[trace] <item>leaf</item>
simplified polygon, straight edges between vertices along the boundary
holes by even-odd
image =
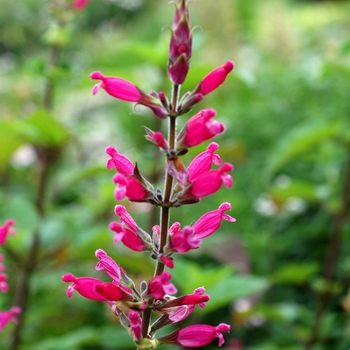
[[[283,166],[298,156],[315,149],[319,145],[336,137],[340,130],[340,126],[338,122],[333,122],[326,125],[316,125],[308,123],[299,128],[293,130],[277,145],[276,150],[269,162],[268,172],[271,176]]]
[[[30,138],[35,135],[35,131],[32,126],[26,125],[25,121],[11,120],[2,120],[0,123],[0,138],[1,142],[0,153],[0,171],[4,169],[8,164],[11,157],[13,153],[17,149],[22,145],[29,142]]]
[[[216,282],[215,286],[207,289],[207,292],[210,296],[210,302],[206,303],[207,307],[202,310],[206,313],[216,309],[223,306],[228,305],[238,298],[246,297],[258,292],[260,292],[268,288],[269,284],[266,278],[250,275],[235,275],[233,276],[225,277]]]
[[[208,269],[195,263],[184,260],[177,259],[175,262],[175,268],[172,274],[173,280],[177,286],[181,289],[183,293],[191,293],[197,288],[201,286],[205,286],[205,289],[215,285],[216,282],[228,276],[233,273],[232,268],[224,266],[217,268],[212,268]]]
[[[291,263],[280,268],[275,272],[272,278],[275,283],[282,283],[298,285],[305,283],[312,277],[316,274],[319,269],[318,264],[314,262],[308,263]]]
[[[27,118],[26,124],[32,126],[35,132],[31,138],[31,141],[35,144],[45,146],[58,146],[63,144],[69,137],[69,133],[65,127],[60,123],[54,119],[48,111],[42,110],[37,110],[28,120]]]
[[[292,179],[287,185],[282,187],[278,185],[273,185],[269,191],[272,196],[279,201],[283,202],[291,197],[298,197],[308,202],[318,202],[319,200],[318,189],[316,184],[311,182],[300,180],[296,180]]]

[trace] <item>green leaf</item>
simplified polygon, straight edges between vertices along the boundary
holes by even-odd
[[[197,288],[201,286],[205,286],[207,288],[214,286],[217,281],[227,277],[233,273],[232,268],[225,266],[220,267],[216,268],[205,268],[195,263],[184,260],[176,259],[174,272],[172,274],[174,283],[180,288],[183,293],[191,293]]]
[[[260,292],[268,288],[269,284],[266,278],[250,275],[235,275],[220,279],[213,287],[207,289],[206,291],[210,296],[210,302],[207,303],[207,307],[202,311],[206,313],[231,303],[236,299],[249,296],[256,292]]]
[[[26,121],[18,120],[2,120],[0,123],[0,138],[1,142],[0,153],[0,171],[6,168],[12,155],[19,147],[28,142],[37,134],[33,126],[27,124]]]
[[[308,202],[319,202],[319,197],[317,193],[317,187],[314,183],[301,180],[291,180],[290,183],[283,187],[278,185],[274,185],[269,191],[272,196],[279,201],[284,201],[291,197],[298,197]]]
[[[317,263],[313,262],[308,263],[291,263],[280,268],[274,273],[273,277],[273,281],[277,283],[284,283],[298,285],[305,283],[312,277],[316,274],[319,268]]]
[[[26,124],[33,127],[34,133],[31,138],[31,140],[34,144],[44,146],[59,146],[63,144],[68,138],[69,134],[66,128],[62,124],[55,120],[49,112],[45,110],[37,110],[28,120],[27,118]]]
[[[340,130],[340,123],[334,122],[327,125],[316,125],[309,123],[299,128],[293,130],[283,138],[279,145],[277,145],[276,150],[270,160],[269,165],[268,172],[271,176],[273,174],[286,164],[298,156],[315,149],[319,145],[336,137]]]

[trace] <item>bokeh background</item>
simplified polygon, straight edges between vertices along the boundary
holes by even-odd
[[[211,297],[206,309],[197,310],[184,324],[230,322],[232,329],[223,347],[227,350],[307,350],[350,350],[350,296],[349,291],[350,243],[350,5],[349,1],[253,0],[198,0],[190,4],[191,24],[201,26],[194,31],[194,49],[189,76],[182,88],[183,92],[193,89],[205,74],[228,60],[234,60],[236,67],[223,86],[205,98],[189,115],[205,108],[215,108],[220,122],[226,123],[227,131],[217,139],[222,159],[235,165],[233,189],[225,189],[193,206],[185,206],[172,211],[172,220],[190,224],[225,201],[231,202],[236,223],[223,223],[219,231],[205,240],[199,250],[177,258],[172,279],[182,293],[192,292],[194,288],[204,285]],[[142,124],[158,131],[166,127],[146,110],[115,100],[102,91],[92,97],[89,75],[94,70],[131,80],[144,90],[170,91],[166,65],[170,30],[161,28],[172,23],[174,7],[163,0],[92,0],[83,12],[72,12],[70,0],[34,0],[18,1],[0,0],[0,222],[10,217],[16,220],[16,236],[9,238],[4,250],[11,292],[0,296],[0,309],[8,309],[20,298],[25,298],[26,309],[20,328],[11,323],[0,335],[0,348],[12,350],[129,350],[135,347],[108,308],[101,303],[86,300],[76,293],[71,300],[66,297],[67,286],[60,280],[63,274],[71,272],[77,276],[105,277],[95,270],[95,249],[102,248],[139,282],[152,276],[154,263],[147,254],[130,252],[120,244],[114,246],[108,224],[115,219],[112,174],[105,167],[105,146],[112,145],[139,165],[146,177],[161,182],[163,162],[154,146],[145,141]],[[149,230],[159,217],[149,206],[124,202],[140,226]],[[206,149],[206,143],[191,150],[183,159],[187,165],[198,152]],[[206,350],[218,348],[215,340]],[[185,115],[178,121],[181,126],[186,119]]]

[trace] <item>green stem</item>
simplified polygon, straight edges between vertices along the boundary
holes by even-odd
[[[160,221],[161,235],[160,240],[159,253],[163,253],[167,241],[170,216],[170,209],[169,205],[172,192],[173,178],[166,170],[165,179],[163,205],[161,208],[161,217]],[[178,98],[179,100],[180,86],[174,84],[172,92],[172,109],[170,113],[168,129],[168,143],[171,150],[175,150],[176,130],[176,113]],[[143,313],[142,322],[142,335],[144,338],[147,337],[151,320],[151,308],[147,308]],[[164,270],[164,264],[159,261],[158,260],[155,269],[154,276],[160,275]],[[150,306],[153,302],[152,298],[149,301]]]

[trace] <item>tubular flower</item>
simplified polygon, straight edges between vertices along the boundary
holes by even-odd
[[[21,313],[21,309],[18,307],[12,307],[10,310],[6,311],[0,311],[0,333],[6,325],[11,321],[12,321],[18,324],[19,322],[18,318],[16,317]]]
[[[3,293],[7,293],[9,289],[7,282],[7,275],[3,273],[0,273],[0,291]]]
[[[110,169],[116,168],[119,173],[125,175],[132,175],[134,171],[135,165],[125,156],[119,153],[114,147],[110,146],[106,148],[106,153],[111,157],[107,162],[107,169],[112,170]]]
[[[67,291],[67,295],[70,299],[73,295],[73,291],[75,290],[84,297],[90,299],[100,301],[104,301],[108,300],[100,294],[96,293],[93,286],[97,283],[103,283],[103,281],[94,278],[88,277],[76,277],[69,273],[62,277],[63,282],[72,282]]]
[[[176,323],[181,321],[187,318],[194,311],[196,303],[202,308],[206,307],[205,302],[209,301],[210,297],[208,295],[204,295],[205,291],[205,287],[200,287],[195,290],[193,294],[184,296],[179,298],[175,298],[163,304],[161,308],[155,308],[155,311],[163,314],[163,316],[156,321],[152,326],[152,329],[156,330],[170,324]],[[187,297],[188,304],[183,303]],[[177,306],[170,306],[174,300],[175,303],[172,305],[179,305]]]
[[[113,182],[119,186],[115,190],[115,196],[116,200],[121,200],[127,197],[131,201],[138,201],[147,200],[152,194],[147,190],[144,187],[135,177],[131,176],[125,176],[119,173],[113,177]]]
[[[178,148],[186,148],[195,146],[207,140],[212,138],[225,130],[225,125],[211,119],[216,116],[215,110],[211,109],[202,110],[190,119],[189,120],[182,131],[180,133],[178,139]]]
[[[233,166],[228,163],[224,163],[220,169],[214,170],[209,171],[198,177],[193,183],[192,187],[190,191],[192,195],[199,198],[210,195],[216,192],[220,189],[221,185],[224,184],[226,188],[230,188],[232,185],[232,176],[226,173],[233,171]]]
[[[212,342],[215,338],[219,338],[219,346],[222,346],[224,342],[222,332],[230,332],[230,326],[226,324],[222,323],[216,327],[208,325],[202,324],[197,324],[190,326],[184,328],[176,331],[164,337],[158,339],[160,343],[172,344],[186,347],[191,348],[196,348],[205,346]]]
[[[5,221],[4,225],[0,227],[0,246],[4,244],[9,234],[15,234],[15,231],[12,226],[16,223],[15,222],[13,219],[9,219]]]
[[[101,82],[95,85],[93,89],[93,96],[97,93],[100,88],[102,88],[111,96],[124,101],[131,102],[139,102],[142,98],[142,94],[138,87],[128,81],[118,77],[111,77],[105,76],[100,72],[96,71],[90,74],[91,79],[96,80],[101,80]]]
[[[135,231],[139,228],[138,227],[136,223],[129,213],[127,211],[125,207],[121,205],[117,205],[114,210],[115,214],[119,216],[120,218],[120,222],[123,224],[127,225],[131,230],[137,232]]]
[[[182,231],[180,230],[170,236],[169,245],[169,247],[166,247],[166,251],[169,252],[174,252],[185,253],[192,249],[197,249],[200,245],[202,240],[197,237],[196,236],[193,228],[189,226],[186,226]]]
[[[107,282],[103,282],[101,281],[100,283],[96,283],[93,285],[93,289],[95,293],[102,296],[105,300],[112,301],[117,301],[121,300],[126,301],[132,301],[134,297],[130,294],[126,292],[121,288],[112,283]]]
[[[219,155],[215,154],[214,152],[219,149],[219,145],[214,142],[210,143],[206,150],[195,157],[188,167],[189,181],[193,182],[199,178],[202,174],[207,172],[210,170],[212,163],[219,165],[221,164],[221,160]]]
[[[199,94],[205,95],[211,92],[219,87],[225,81],[228,74],[232,71],[234,67],[234,63],[231,61],[227,61],[224,65],[219,67],[215,69],[211,72],[205,77],[203,79],[193,93],[194,94],[201,93]]]
[[[115,222],[112,222],[109,227],[111,231],[115,232],[114,241],[114,243],[118,243],[120,240],[126,246],[130,249],[134,251],[139,251],[152,250],[152,246],[150,242],[146,242],[140,238],[141,237],[137,235],[137,232],[124,227],[119,223]]]
[[[168,116],[168,112],[162,105],[161,101],[157,97],[151,96],[147,94],[140,90],[137,86],[126,80],[121,78],[117,77],[104,76],[101,72],[97,71],[90,74],[90,78],[94,80],[101,80],[101,82],[97,84],[93,87],[93,96],[97,93],[100,88],[103,88],[107,93],[113,97],[123,101],[129,102],[133,102],[138,103],[147,107],[151,109],[155,115],[161,118],[164,118]]]
[[[160,275],[155,276],[151,281],[149,287],[149,294],[155,298],[156,300],[160,300],[161,299],[167,294],[175,294],[177,291],[176,287],[170,282],[171,276],[170,272],[165,271]]]
[[[129,312],[130,327],[130,331],[132,335],[133,340],[136,341],[140,341],[142,338],[142,325],[141,327],[142,321],[140,315],[136,312]]]
[[[194,230],[197,237],[201,239],[207,237],[216,231],[220,227],[222,220],[226,220],[230,222],[234,222],[237,220],[224,212],[231,209],[231,204],[226,202],[221,204],[217,210],[211,211],[205,214],[198,219],[196,223],[192,226]]]
[[[101,249],[99,249],[95,252],[95,256],[99,259],[99,261],[96,265],[95,269],[98,270],[104,270],[109,277],[114,281],[112,282],[118,283],[120,282],[121,274],[120,268],[116,262],[110,257],[106,254],[106,252]]]
[[[82,10],[86,7],[90,0],[74,0],[73,3],[73,9],[78,10]]]

